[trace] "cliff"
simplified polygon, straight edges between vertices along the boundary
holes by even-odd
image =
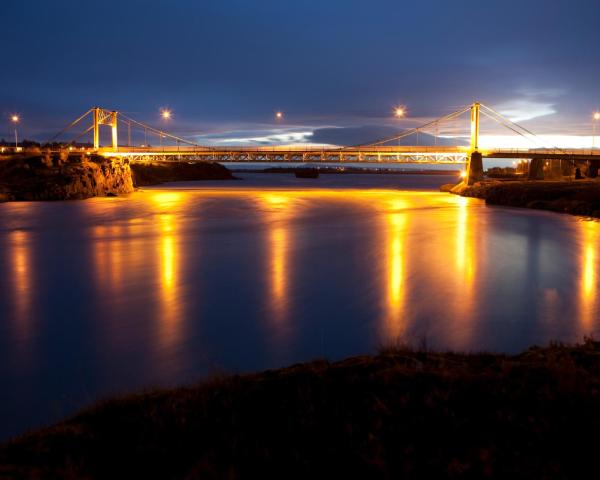
[[[15,157],[0,161],[0,201],[21,200],[58,200],[81,199],[99,196],[116,195],[129,193],[134,190],[129,162],[125,159],[106,158],[94,155],[57,155],[59,154]]]
[[[71,154],[52,154],[22,155],[0,158],[0,201],[45,200],[59,200],[82,199],[98,196],[110,196],[131,193],[135,186],[144,186],[160,184],[165,182],[230,179],[234,178],[228,169],[217,163],[197,162],[172,162],[160,161],[130,164],[129,159],[117,158],[107,158],[95,155]]]

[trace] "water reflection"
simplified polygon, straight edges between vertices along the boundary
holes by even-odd
[[[96,275],[96,281],[99,288],[106,291],[109,295],[118,293],[122,289],[124,269],[123,261],[124,259],[124,253],[123,228],[119,225],[98,225],[93,227],[92,232],[92,236],[94,243],[94,259]]]
[[[454,341],[458,348],[466,348],[473,325],[474,304],[476,299],[475,284],[476,270],[478,250],[477,238],[485,237],[485,232],[477,231],[472,219],[468,198],[457,198],[455,246],[455,271],[449,273],[456,279],[455,284],[454,313],[455,321],[459,323],[454,328],[455,336]]]
[[[589,334],[592,330],[596,321],[598,321],[598,307],[597,303],[598,289],[598,260],[596,251],[600,243],[600,223],[595,221],[578,221],[581,238],[580,264],[579,315],[583,334]]]
[[[407,283],[406,272],[406,247],[408,216],[403,210],[406,206],[406,202],[399,199],[389,201],[391,213],[386,214],[385,218],[386,224],[386,234],[387,282],[386,308],[384,328],[385,338],[393,342],[401,337],[407,320],[405,308]]]
[[[437,193],[374,189],[303,189],[281,191],[278,187],[250,188],[241,182],[213,188],[197,187],[149,189],[121,199],[98,199],[82,202],[40,203],[37,211],[19,209],[19,205],[0,205],[3,251],[0,258],[0,330],[0,380],[10,394],[0,401],[0,412],[23,410],[23,417],[58,420],[46,402],[28,410],[21,405],[20,398],[74,399],[66,408],[74,409],[116,389],[185,382],[203,376],[217,365],[233,372],[272,368],[324,354],[333,359],[375,351],[379,345],[400,339],[418,343],[424,336],[434,348],[516,351],[552,340],[577,341],[583,333],[598,335],[600,267],[600,224],[542,212],[486,207],[482,202]],[[11,414],[0,418],[0,437],[32,426],[29,419],[8,424]],[[20,347],[35,338],[35,356]],[[83,382],[95,390],[93,396],[81,394]],[[326,338],[326,349],[318,346],[319,338]],[[20,368],[26,357],[32,368]]]
[[[281,342],[289,330],[288,320],[289,312],[289,301],[290,279],[293,275],[290,266],[290,249],[291,239],[289,223],[293,215],[292,200],[292,194],[281,192],[261,193],[259,199],[264,216],[264,221],[268,229],[267,234],[268,238],[266,249],[268,264],[266,270],[268,274],[267,282],[268,288],[267,298],[270,322],[273,328],[271,332],[275,334],[277,344]]]
[[[13,287],[13,295],[12,293],[13,304],[14,338],[20,344],[30,338],[33,318],[33,301],[32,297],[34,272],[32,270],[31,234],[23,230],[16,230],[10,232],[8,236],[8,253],[11,264],[11,283]]]
[[[182,302],[180,289],[181,281],[179,269],[180,265],[181,244],[178,240],[178,223],[183,219],[176,213],[181,211],[186,195],[180,192],[158,192],[151,195],[150,200],[160,211],[156,214],[158,239],[157,247],[159,290],[158,328],[157,341],[159,349],[167,350],[176,346],[182,335],[184,302]]]

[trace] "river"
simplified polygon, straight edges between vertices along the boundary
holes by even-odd
[[[485,206],[485,202],[437,192],[437,186],[455,179],[442,176],[396,175],[323,175],[318,180],[296,179],[292,175],[243,173],[239,181],[181,183],[148,188],[125,197],[66,202],[0,203],[0,439],[58,420],[103,397],[148,387],[184,384],[218,373],[255,371],[323,357],[333,360],[356,354],[374,353],[382,346],[401,343],[444,349],[514,352],[553,340],[576,341],[599,331],[600,222],[540,211]]]

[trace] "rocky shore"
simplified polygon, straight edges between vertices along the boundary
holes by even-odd
[[[128,160],[116,159],[108,159],[93,155],[89,156],[79,155],[37,155],[31,156],[16,157],[0,161],[0,200],[9,201],[34,200],[59,200],[82,199],[96,196],[117,195],[131,193],[134,189]]]
[[[440,353],[393,347],[375,356],[360,356],[333,363],[322,360],[256,374],[225,376],[185,388],[152,391],[103,402],[61,423],[17,438],[0,446],[0,478],[88,479],[113,478],[278,478],[531,479],[586,478],[596,469],[597,445],[590,439],[600,428],[600,343],[589,339],[579,346],[555,345],[543,348],[534,347],[518,355]]]
[[[485,180],[470,186],[463,183],[446,185],[442,186],[441,190],[467,197],[481,198],[491,205],[497,205],[548,210],[556,212],[600,218],[600,179],[583,179],[581,180],[540,180],[530,181],[526,180],[512,181]]]
[[[106,158],[98,155],[70,154],[64,152],[55,154],[19,155],[0,159],[0,201],[64,200],[81,199],[99,196],[114,196],[133,192],[135,187],[153,185],[165,182],[213,179],[229,179],[234,178],[226,168],[217,163],[155,162],[130,164],[127,158]]]
[[[222,165],[214,162],[179,162],[151,161],[153,162],[136,163],[132,163],[131,168],[135,186],[146,186],[169,182],[184,181],[211,180],[225,180],[234,178],[230,171]]]

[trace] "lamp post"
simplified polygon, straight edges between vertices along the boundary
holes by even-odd
[[[19,149],[18,148],[18,135],[17,126],[20,119],[18,115],[12,115],[11,118],[12,123],[13,121],[14,126],[15,146],[15,150]]]
[[[161,111],[161,115],[162,119],[166,122],[172,118],[172,111],[168,109],[162,109]],[[160,134],[160,145],[162,149],[163,144],[162,140],[164,136],[162,131]]]
[[[406,113],[406,107],[402,105],[400,105],[394,108],[394,116],[399,119],[405,117]],[[398,141],[398,145],[402,144],[401,143],[401,139],[399,137]]]

